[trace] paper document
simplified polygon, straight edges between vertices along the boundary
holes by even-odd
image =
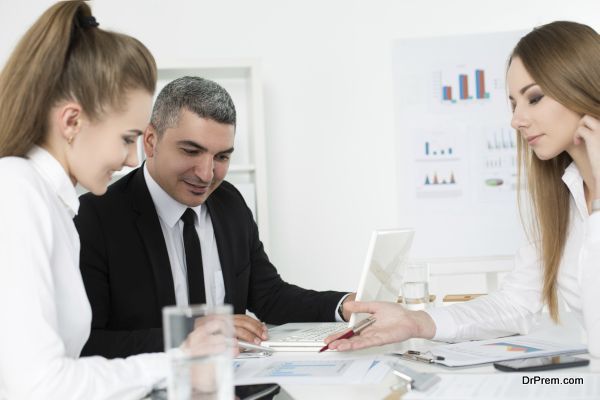
[[[432,347],[429,351],[423,353],[419,361],[427,361],[452,367],[457,366],[468,366],[507,360],[565,354],[579,354],[587,352],[586,346],[582,344],[567,344],[555,342],[525,335],[478,341],[472,341]],[[403,353],[395,353],[401,355]]]
[[[567,374],[533,372],[528,374],[506,373],[484,374],[441,374],[441,381],[435,386],[424,392],[411,391],[403,396],[402,400],[421,399],[435,399],[439,400],[454,399],[555,399],[597,399],[600,392],[600,375],[589,373],[577,373],[573,371]]]
[[[353,384],[376,383],[382,380],[391,368],[387,361],[372,358],[358,359],[320,359],[314,360],[301,359],[297,360],[289,359],[284,360],[271,358],[269,359],[241,360],[234,361],[235,384],[240,385],[274,382],[282,384]]]

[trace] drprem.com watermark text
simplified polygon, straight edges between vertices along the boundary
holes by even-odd
[[[551,377],[529,376],[522,376],[522,384],[531,384],[554,385],[584,385],[584,379],[580,377]]]

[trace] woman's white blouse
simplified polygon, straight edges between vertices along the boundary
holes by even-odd
[[[122,359],[109,360],[99,357],[78,357],[88,338],[91,325],[91,310],[83,284],[79,268],[79,237],[73,222],[79,206],[76,192],[69,178],[57,160],[41,147],[34,147],[26,158],[10,157],[0,158],[0,398],[17,399],[82,399],[139,398],[150,391],[155,383],[166,376],[167,362],[165,353],[146,354]]]
[[[535,316],[543,309],[542,296],[543,273],[539,257],[534,245],[527,245],[520,250],[515,260],[515,269],[505,278],[499,291],[462,304],[428,310],[436,325],[435,340],[450,341],[490,338],[517,333],[526,333],[535,321]],[[600,211],[589,216],[584,193],[583,179],[573,162],[566,170],[562,178],[571,192],[569,232],[559,269],[558,284],[559,301],[564,301],[575,314],[580,318],[587,333],[589,353],[600,358]]]

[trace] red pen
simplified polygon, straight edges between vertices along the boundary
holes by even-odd
[[[372,316],[362,320],[355,325],[347,332],[335,340],[343,339],[347,339],[352,337],[357,334],[361,331],[375,322],[377,320]],[[328,349],[329,345],[327,344],[319,350],[319,353],[324,351]]]

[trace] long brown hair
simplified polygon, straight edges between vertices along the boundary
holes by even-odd
[[[156,64],[152,55],[142,43],[129,36],[99,29],[93,21],[90,8],[84,1],[62,1],[49,8],[29,29],[18,43],[0,74],[0,156],[24,156],[34,144],[42,144],[48,128],[48,115],[51,108],[59,102],[65,100],[77,101],[91,121],[99,119],[108,108],[118,109],[123,106],[126,91],[132,89],[144,89],[150,93],[154,93],[157,77]]]
[[[554,99],[567,108],[581,115],[587,114],[596,117],[600,117],[600,36],[590,27],[579,23],[563,21],[557,21],[536,28],[521,39],[512,52],[509,63],[515,58],[519,58],[527,71],[545,94]],[[518,153],[518,188],[526,179],[529,192],[530,205],[535,217],[524,225],[537,244],[544,271],[542,296],[544,303],[548,305],[552,319],[558,321],[558,306],[557,281],[558,271],[563,254],[569,226],[570,192],[562,180],[563,173],[572,160],[568,153],[564,152],[550,160],[541,160],[532,152],[522,135],[518,135],[517,147]],[[519,205],[522,217],[525,212],[519,196]]]

